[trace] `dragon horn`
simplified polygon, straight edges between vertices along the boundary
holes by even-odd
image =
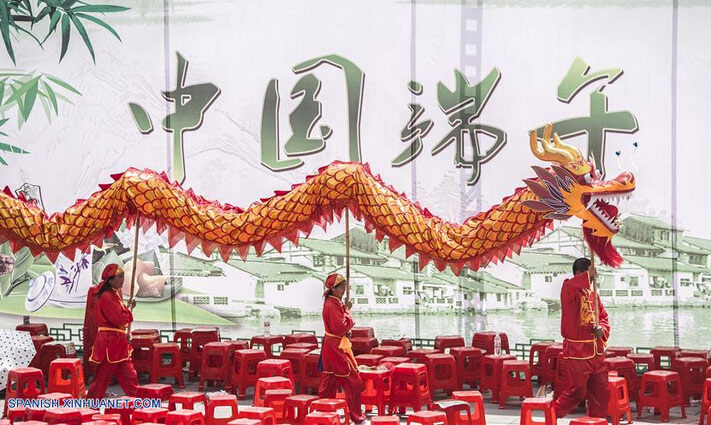
[[[543,136],[539,143],[536,130],[533,130],[529,133],[530,137],[530,146],[533,153],[538,159],[549,162],[556,162],[560,164],[566,164],[572,161],[577,157],[582,157],[579,151],[573,147],[561,142],[557,135],[553,135],[555,140],[551,141],[551,136],[553,125],[550,123],[545,126]]]

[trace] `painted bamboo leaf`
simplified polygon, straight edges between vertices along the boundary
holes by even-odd
[[[60,63],[65,55],[67,50],[70,38],[70,19],[68,15],[64,14],[61,21],[62,42],[60,58]]]
[[[144,108],[137,104],[133,103],[129,103],[129,107],[135,122],[140,132],[145,135],[151,133],[153,129],[152,121],[150,117],[144,109]]]

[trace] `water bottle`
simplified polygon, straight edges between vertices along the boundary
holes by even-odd
[[[270,333],[270,322],[269,320],[265,320],[263,323],[264,327],[264,336],[270,337],[268,336],[272,335]]]
[[[501,339],[499,334],[497,333],[494,339],[494,355],[498,356],[501,355]]]

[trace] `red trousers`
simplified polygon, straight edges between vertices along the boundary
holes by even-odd
[[[608,375],[607,368],[604,362],[604,356],[598,355],[591,359],[583,360],[565,359],[568,371],[568,388],[553,404],[557,418],[562,418],[575,409],[582,402],[587,399],[588,416],[603,418],[607,417],[609,396],[608,383]]]
[[[361,399],[361,395],[363,388],[363,383],[358,374],[352,371],[347,377],[340,377],[330,373],[323,373],[318,394],[319,398],[335,398],[339,387],[343,389],[346,402],[348,406],[351,418],[356,423],[361,423],[365,418],[362,412]]]
[[[125,395],[134,397],[139,383],[137,374],[133,366],[132,360],[129,359],[118,363],[110,363],[106,360],[99,364],[95,365],[94,376],[87,393],[87,398],[103,398],[112,377],[115,376]]]

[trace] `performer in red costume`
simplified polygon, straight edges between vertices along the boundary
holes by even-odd
[[[101,284],[92,286],[88,289],[83,330],[83,364],[85,375],[89,375],[93,373],[93,365],[89,360],[92,349],[96,336],[98,327],[95,320],[96,311],[95,312],[98,301],[97,293],[101,287]]]
[[[563,353],[568,371],[568,388],[554,403],[556,417],[561,418],[571,412],[583,401],[587,399],[589,416],[605,418],[607,413],[609,395],[608,388],[608,375],[605,363],[605,349],[610,331],[608,316],[600,299],[591,289],[591,281],[596,278],[596,271],[588,258],[578,258],[573,265],[574,278],[565,280],[562,287],[561,296],[562,317],[561,322],[561,333],[563,337]],[[599,325],[595,328],[594,303],[594,296],[597,296],[597,303],[599,311]]]
[[[339,386],[343,389],[350,413],[351,419],[356,423],[362,423],[365,419],[361,405],[361,393],[363,389],[363,384],[359,376],[358,367],[351,348],[351,343],[347,335],[355,324],[349,310],[353,306],[349,300],[345,305],[341,301],[346,289],[346,279],[338,274],[330,274],[325,281],[326,291],[322,316],[324,324],[325,332],[321,350],[321,361],[323,372],[319,393],[319,398],[335,398]]]
[[[98,301],[95,309],[94,320],[99,328],[89,361],[96,365],[94,378],[88,390],[88,398],[103,398],[110,380],[115,375],[126,396],[134,396],[138,385],[138,378],[131,359],[132,348],[128,341],[128,325],[133,321],[132,310],[135,305],[134,299],[129,307],[124,304],[121,292],[124,278],[123,270],[115,264],[109,264],[102,273],[102,280],[97,295]]]

